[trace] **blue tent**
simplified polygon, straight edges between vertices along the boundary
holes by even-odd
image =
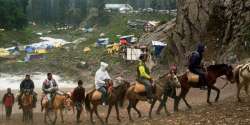
[[[30,46],[26,46],[25,51],[26,53],[30,53],[34,52],[35,49],[34,48]]]
[[[152,41],[152,45],[154,46],[154,53],[155,57],[159,57],[161,53],[165,46],[167,46],[167,44],[157,41]]]
[[[105,46],[109,44],[109,38],[101,38],[97,40],[96,43],[97,46]]]

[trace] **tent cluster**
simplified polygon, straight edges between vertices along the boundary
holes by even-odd
[[[72,42],[66,42],[65,40],[61,39],[56,39],[48,37],[40,37],[40,38],[42,41],[43,42],[35,43],[28,45],[24,46],[26,54],[27,53],[33,53],[42,54],[47,53],[49,49],[55,48],[59,48],[63,46],[64,45],[71,43]]]
[[[67,44],[71,43],[72,42],[68,42],[62,39],[57,39],[49,37],[40,37],[41,41],[41,42],[29,44],[29,45],[20,46],[16,46],[7,48],[0,48],[0,57],[2,58],[6,58],[16,56],[16,57],[20,55],[20,52],[18,51],[23,51],[27,54],[26,55],[24,59],[25,61],[29,61],[33,59],[39,59],[44,58],[44,54],[48,53],[49,50],[53,48],[59,48]]]

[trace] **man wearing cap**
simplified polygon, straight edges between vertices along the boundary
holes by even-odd
[[[150,77],[150,72],[148,67],[146,66],[145,62],[147,59],[147,55],[145,54],[141,54],[139,60],[140,58],[139,63],[137,67],[137,73],[138,81],[143,84],[145,85],[145,86],[147,97],[149,100],[149,102],[152,102],[152,100],[154,97],[152,91],[152,86],[153,80],[151,76]]]
[[[25,79],[21,82],[20,87],[20,94],[18,96],[18,103],[20,107],[18,108],[21,108],[22,107],[21,98],[24,92],[26,91],[30,91],[30,92],[33,96],[33,107],[36,107],[37,97],[36,97],[37,95],[34,91],[35,85],[34,87],[34,82],[30,79],[30,75],[27,74],[25,77]]]
[[[95,75],[95,86],[96,90],[100,91],[102,94],[102,99],[103,105],[106,105],[108,94],[106,89],[106,85],[105,80],[110,80],[111,78],[108,73],[107,70],[108,64],[104,62],[101,62],[100,67],[97,71]]]
[[[199,43],[197,47],[197,50],[193,52],[189,60],[189,65],[188,67],[191,72],[199,75],[200,79],[199,81],[200,81],[202,85],[201,89],[205,89],[205,86],[207,86],[207,82],[206,78],[205,73],[201,64],[203,58],[203,54],[205,50],[205,46],[201,43]]]

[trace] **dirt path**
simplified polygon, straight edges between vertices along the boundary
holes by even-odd
[[[122,122],[120,123],[117,122],[115,114],[113,109],[110,119],[110,124],[117,124],[124,125],[131,124],[146,125],[155,124],[159,125],[168,123],[172,125],[173,124],[181,125],[202,124],[234,124],[250,124],[250,99],[245,97],[246,103],[241,104],[236,102],[236,99],[232,96],[235,96],[235,85],[228,85],[225,89],[221,90],[221,94],[220,101],[212,106],[208,106],[205,102],[206,102],[206,92],[198,89],[191,89],[190,93],[188,94],[187,99],[193,107],[193,110],[189,111],[184,107],[184,103],[182,101],[180,107],[182,111],[178,113],[171,113],[171,116],[166,116],[164,112],[162,112],[162,115],[157,115],[153,112],[153,119],[149,121],[148,117],[149,104],[141,102],[138,107],[141,111],[144,117],[137,119],[137,115],[133,110],[133,117],[136,121],[132,123],[128,121],[127,113],[126,108],[126,104],[120,111]],[[20,110],[18,110],[16,104],[14,110],[14,114],[11,121],[6,121],[1,118],[0,125],[15,125],[17,124],[22,125],[23,124],[21,120],[22,116]],[[34,125],[44,125],[43,120],[43,115],[40,111],[40,105],[35,110]],[[65,112],[65,121],[64,125],[75,124],[74,114],[71,112]],[[82,118],[83,124],[90,124],[89,119],[89,115],[84,111]],[[104,118],[107,111],[107,107],[100,106],[99,111],[102,118]],[[169,98],[168,105],[169,112],[173,112],[173,100]],[[218,80],[218,87],[224,86],[224,81]],[[212,92],[211,101],[213,101],[215,96],[215,92]],[[60,118],[56,125],[61,125]],[[98,120],[95,121],[99,124]]]

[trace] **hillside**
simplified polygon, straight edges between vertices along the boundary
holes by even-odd
[[[153,33],[144,35],[141,41],[149,41],[153,38],[163,41],[167,42],[169,45],[162,56],[163,63],[174,63],[178,62],[179,65],[182,66],[186,64],[186,57],[190,52],[194,50],[197,43],[202,42],[207,45],[207,51],[205,54],[206,57],[205,60],[211,63],[213,60],[218,63],[234,63],[238,60],[242,60],[249,57],[250,39],[249,40],[250,32],[250,0],[186,0],[182,0],[177,2],[177,14],[176,21],[164,25],[160,27]]]
[[[20,60],[24,60],[25,53],[21,53],[21,55],[15,60],[0,61],[0,71],[8,73],[13,73],[52,72],[74,80],[82,79],[84,77],[87,81],[91,80],[94,74],[98,67],[100,61],[105,61],[110,64],[110,71],[112,75],[118,75],[122,69],[125,76],[131,77],[135,67],[134,63],[128,63],[116,55],[108,55],[105,47],[95,47],[94,45],[100,34],[104,33],[106,37],[110,38],[111,41],[115,41],[116,35],[134,35],[139,38],[143,33],[143,29],[134,29],[128,28],[127,24],[128,20],[133,20],[137,19],[146,20],[156,20],[164,22],[168,21],[169,17],[164,14],[154,13],[150,13],[126,14],[122,15],[118,13],[111,13],[101,17],[93,17],[85,21],[84,23],[89,24],[93,24],[93,32],[89,33],[85,33],[77,28],[79,27],[66,30],[57,30],[58,27],[51,25],[35,25],[37,26],[30,25],[26,29],[19,31],[8,31],[0,32],[0,43],[1,47],[9,47],[14,46],[16,42],[20,45],[24,45],[36,42],[38,42],[40,36],[36,33],[43,33],[42,36],[46,36],[54,38],[60,38],[70,42],[80,39],[87,39],[82,41],[77,45],[72,45],[65,47],[57,49],[53,49],[46,55],[48,59],[42,60],[36,60],[26,63],[16,61]],[[87,62],[87,66],[83,68],[79,68],[78,65],[82,61]],[[82,50],[86,47],[90,47],[91,51],[85,54]],[[15,41],[14,43],[11,41]]]

